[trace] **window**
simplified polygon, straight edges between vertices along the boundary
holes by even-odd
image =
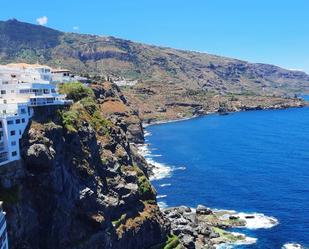
[[[10,131],[10,135],[12,136],[16,135],[16,131],[15,130],[11,130],[13,131]]]
[[[22,123],[25,123],[25,118],[22,118]]]
[[[21,120],[20,119],[16,119],[15,122],[16,124],[20,124]]]
[[[19,131],[19,135],[22,135],[22,131],[20,129]]]
[[[21,114],[25,114],[26,112],[26,111],[23,107],[21,110]]]
[[[13,157],[17,156],[17,151],[13,151],[12,154]]]
[[[28,89],[21,89],[20,92],[22,94],[29,93],[31,91]]]
[[[11,146],[16,146],[17,142],[16,144],[16,141],[12,141],[11,144]]]
[[[1,90],[1,94],[6,94],[6,90]]]
[[[9,120],[8,119],[7,124],[10,125],[14,124],[13,120]]]

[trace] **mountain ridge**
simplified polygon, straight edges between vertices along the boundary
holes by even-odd
[[[252,93],[260,95],[287,95],[293,93],[309,92],[309,77],[305,72],[288,70],[277,66],[261,63],[250,63],[246,61],[194,51],[175,49],[169,47],[146,44],[109,36],[103,36],[63,32],[42,26],[25,23],[14,20],[0,21],[0,63],[4,63],[20,61],[31,63],[40,62],[56,67],[65,67],[77,73],[105,76],[109,76],[115,79],[122,78],[137,80],[141,82],[158,82],[164,84],[177,84],[189,89],[208,91],[214,91],[220,93]]]

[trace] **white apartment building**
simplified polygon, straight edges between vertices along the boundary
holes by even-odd
[[[4,104],[11,103],[22,103],[29,102],[30,106],[54,105],[64,104],[66,102],[65,98],[66,96],[58,93],[55,85],[46,82],[44,83],[13,83],[5,84],[0,80],[0,103]]]
[[[51,82],[52,80],[51,68],[50,67],[37,64],[15,63],[16,64],[11,63],[13,64],[1,65],[0,66],[0,79],[5,83],[24,83],[31,82],[35,83],[36,82]]]
[[[20,159],[20,149],[19,142],[26,127],[33,114],[33,108],[38,106],[61,105],[69,104],[72,102],[65,99],[66,96],[58,93],[56,85],[51,83],[52,79],[51,69],[49,67],[40,65],[16,64],[10,64],[4,66],[0,65],[0,166],[4,165],[10,162]]]
[[[3,212],[2,206],[2,202],[0,202],[0,249],[8,249],[8,242],[7,229],[5,216],[5,212]]]
[[[0,104],[0,166],[16,160],[20,160],[20,149],[19,142],[28,123],[33,114],[33,109],[26,103],[22,104]]]

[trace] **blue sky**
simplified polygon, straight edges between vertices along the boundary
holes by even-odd
[[[25,1],[15,0],[1,0],[0,20],[6,20],[12,18],[36,24],[36,18],[47,16],[46,26],[64,31],[86,33],[102,35],[109,35],[141,42],[184,49],[194,50],[247,60],[253,62],[261,62],[274,64],[291,69],[302,69],[309,73],[309,0],[185,0],[87,0],[54,0],[50,1],[32,0]]]

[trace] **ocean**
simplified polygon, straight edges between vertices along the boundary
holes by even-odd
[[[158,201],[161,206],[175,206],[184,205],[195,207],[199,204],[218,209],[234,210],[238,212],[253,213],[260,213],[262,217],[272,216],[278,220],[278,225],[271,227],[256,224],[246,229],[237,230],[257,240],[255,244],[238,246],[237,248],[264,249],[279,249],[288,242],[294,242],[309,247],[309,108],[293,109],[240,112],[222,116],[216,114],[184,121],[150,126],[146,128],[146,142],[149,146],[146,155],[147,159],[161,168],[152,181],[158,192]]]

